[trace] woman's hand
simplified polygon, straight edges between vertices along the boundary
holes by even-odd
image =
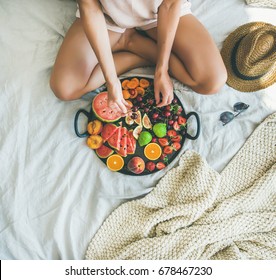
[[[163,71],[165,72],[160,72],[156,71],[155,73],[154,82],[154,91],[157,107],[162,107],[168,105],[172,102],[173,98],[173,85],[170,77],[168,73],[169,72]],[[162,100],[161,102],[161,98],[162,96]]]
[[[121,84],[119,79],[112,83],[107,83],[108,97],[108,106],[111,108],[117,109],[118,111],[122,113],[122,115],[126,115],[131,106],[129,105],[131,104],[127,103],[122,94]]]

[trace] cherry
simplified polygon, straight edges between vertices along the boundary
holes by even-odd
[[[172,102],[173,104],[177,104],[178,102],[178,101],[175,97]]]
[[[141,95],[138,95],[136,98],[137,101],[140,102],[143,100]]]
[[[159,114],[158,113],[154,113],[152,117],[153,119],[157,119],[159,116]]]
[[[166,117],[168,117],[172,114],[168,111],[165,111],[164,116]]]
[[[133,113],[131,116],[132,119],[136,119],[138,116],[138,114],[137,113]]]
[[[132,109],[133,112],[137,112],[138,110],[138,106],[134,106]]]
[[[169,125],[173,125],[174,121],[173,120],[169,120],[168,123]]]
[[[154,104],[154,100],[152,99],[148,99],[147,101],[149,105],[153,105]]]
[[[178,120],[179,116],[178,115],[174,115],[173,118],[173,120]]]

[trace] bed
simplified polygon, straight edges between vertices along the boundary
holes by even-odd
[[[73,125],[74,115],[79,108],[89,109],[92,98],[89,94],[80,100],[69,102],[62,102],[54,96],[49,86],[49,77],[57,52],[66,32],[75,18],[76,4],[75,0],[0,0],[0,127],[1,131],[0,144],[0,259],[83,259],[89,242],[108,215],[122,203],[149,193],[162,176],[171,168],[177,165],[179,157],[166,169],[148,176],[134,177],[110,172],[86,145],[84,140],[76,136]],[[178,82],[174,81],[175,88],[184,105],[186,112],[195,111],[200,115],[202,129],[200,137],[195,141],[186,141],[182,153],[188,150],[194,150],[207,160],[208,164],[220,173],[254,130],[267,116],[276,111],[276,85],[254,93],[241,93],[225,85],[217,95],[207,97],[196,94]],[[212,0],[192,0],[192,11],[211,33],[219,48],[229,33],[242,24],[253,21],[265,21],[276,25],[276,10],[246,6],[243,0],[230,0],[226,1]],[[218,120],[221,112],[231,110],[233,105],[238,100],[250,105],[249,109],[225,127]],[[125,75],[144,75],[152,77],[153,69],[135,69]],[[81,119],[80,123],[84,129],[85,119]]]

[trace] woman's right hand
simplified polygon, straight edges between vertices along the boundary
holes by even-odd
[[[120,80],[117,78],[114,82],[110,83],[107,82],[108,100],[108,106],[111,108],[117,109],[118,111],[122,113],[122,115],[126,115],[128,111],[131,107],[129,103],[127,103],[123,96],[122,91]]]

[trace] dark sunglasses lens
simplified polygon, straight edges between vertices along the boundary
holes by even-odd
[[[249,106],[249,105],[242,102],[238,102],[234,104],[234,111],[237,112],[246,110]]]
[[[226,111],[228,112],[223,112],[220,116],[220,120],[223,124],[227,124],[228,123],[234,119],[234,114],[231,112]]]

